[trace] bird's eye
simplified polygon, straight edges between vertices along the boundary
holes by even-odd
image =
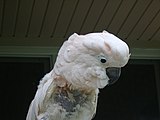
[[[104,58],[102,58],[100,59],[101,63],[106,63],[108,61]]]

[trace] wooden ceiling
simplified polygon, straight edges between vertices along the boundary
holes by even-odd
[[[116,35],[128,43],[131,48],[160,48],[160,0],[0,0],[0,45],[3,46],[50,46],[48,47],[56,46],[60,46],[69,36],[75,32],[79,34],[85,34],[91,32],[97,32],[101,31],[106,30]]]

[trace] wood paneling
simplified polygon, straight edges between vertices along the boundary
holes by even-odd
[[[60,46],[69,36],[75,32],[79,34],[83,34],[91,32],[96,32],[106,30],[116,35],[125,41],[133,48],[141,47],[144,48],[160,48],[160,0],[13,0],[0,0],[0,45],[20,45],[27,46],[25,45],[40,46]]]

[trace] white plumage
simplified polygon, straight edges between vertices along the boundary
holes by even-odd
[[[107,70],[110,68],[118,68],[122,67],[127,64],[130,55],[129,53],[129,49],[126,43],[121,40],[112,34],[105,31],[99,33],[92,33],[84,35],[79,35],[75,33],[68,38],[67,42],[66,40],[59,51],[53,70],[49,73],[45,75],[43,79],[40,82],[38,89],[29,109],[26,120],[91,120],[96,112],[97,103],[99,88],[103,88],[113,80],[119,76],[119,72],[117,76],[117,71],[113,72],[113,70]],[[111,72],[111,74],[107,74]]]

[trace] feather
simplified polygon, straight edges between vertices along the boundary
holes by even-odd
[[[60,49],[54,66],[51,72],[45,75],[40,82],[35,96],[30,105],[26,119],[27,120],[91,120],[96,112],[98,97],[99,89],[103,88],[110,83],[110,76],[106,74],[106,69],[109,69],[111,67],[116,67],[120,68],[126,65],[130,57],[128,45],[117,37],[112,34],[107,32],[108,31],[104,31],[99,33],[91,33],[84,35],[79,35],[75,33],[69,37],[67,41],[64,42]]]

